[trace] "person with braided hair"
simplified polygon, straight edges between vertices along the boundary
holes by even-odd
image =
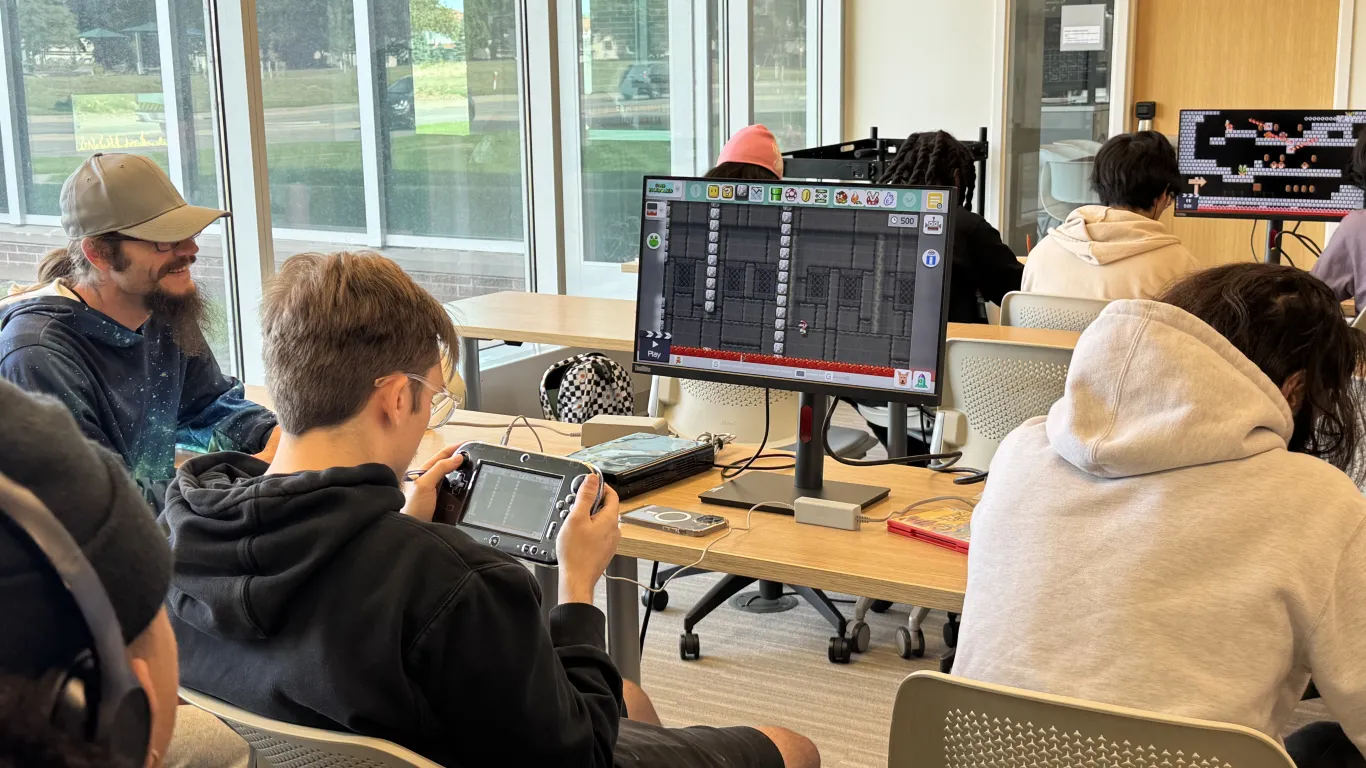
[[[1203,266],[1159,220],[1183,184],[1176,153],[1168,137],[1150,130],[1114,136],[1102,146],[1095,158],[1093,186],[1102,204],[1082,206],[1073,211],[1061,225],[1052,229],[1031,251],[1024,272],[1023,291],[1106,300],[1153,298],[1171,283]]]
[[[970,149],[945,131],[913,133],[902,143],[879,178],[878,183],[914,186],[927,185],[956,187],[960,207],[955,213],[949,305],[949,322],[984,323],[986,318],[982,302],[999,304],[1006,293],[1020,289],[1023,269],[1012,250],[1002,242],[999,232],[970,207],[977,179],[975,165]]]

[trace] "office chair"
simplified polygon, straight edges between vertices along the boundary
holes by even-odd
[[[958,466],[986,470],[1002,439],[1029,418],[1044,415],[1063,394],[1072,352],[1070,348],[989,340],[949,339],[946,344],[944,390],[930,443],[930,453],[962,451]],[[914,608],[907,626],[898,628],[896,638],[899,655],[907,659],[924,655],[926,644],[921,626],[930,609]],[[866,616],[877,601],[859,597],[848,634],[855,637],[866,634]],[[944,629],[945,644],[951,649],[956,647],[959,625],[957,615],[951,613]],[[942,666],[951,666],[951,654]],[[877,605],[884,611],[887,603]]]
[[[1266,735],[1243,726],[1184,718],[1004,687],[925,671],[912,674],[899,687],[893,709],[887,765],[891,768],[960,768],[1008,768],[1038,765],[1078,768],[1103,765],[1133,768],[1293,768],[1294,763],[1282,747]]]
[[[1001,325],[1014,327],[1074,331],[1083,332],[1111,302],[1107,300],[1021,292],[1008,292],[1003,299],[1001,311]]]
[[[656,376],[652,384],[649,415],[666,419],[676,433],[694,436],[705,432],[733,434],[738,442],[758,444],[764,435],[764,390],[759,388]],[[685,661],[700,658],[700,641],[692,630],[697,623],[755,581],[759,581],[758,593],[737,598],[737,607],[757,613],[781,612],[796,607],[798,598],[806,600],[843,636],[847,623],[835,604],[821,591],[792,584],[795,595],[784,595],[784,584],[728,574],[689,610],[684,621],[684,632],[680,640],[680,655]],[[785,391],[769,391],[768,445],[783,445],[795,439],[798,421],[798,395]],[[830,446],[840,456],[852,459],[862,458],[879,441],[865,431],[844,427],[831,427]],[[644,592],[640,601],[647,610],[663,611],[668,605],[668,592]],[[704,569],[676,566],[657,572],[656,584],[675,575],[679,578],[708,572]],[[849,656],[842,644],[833,641],[828,654],[832,661],[847,661]],[[778,450],[796,450],[794,445]]]
[[[207,695],[181,687],[179,696],[187,702],[219,718],[241,736],[255,752],[261,765],[283,768],[315,768],[322,765],[331,768],[441,768],[437,764],[393,743],[379,739],[288,724],[253,714]]]

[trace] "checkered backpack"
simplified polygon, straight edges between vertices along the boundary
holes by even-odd
[[[540,390],[540,399],[545,418],[568,423],[583,423],[597,415],[634,415],[634,403],[631,376],[625,368],[601,353],[591,352],[577,355],[555,363],[544,374]]]

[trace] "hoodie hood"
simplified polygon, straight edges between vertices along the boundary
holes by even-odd
[[[1094,205],[1081,207],[1073,211],[1063,223],[1050,231],[1057,245],[1089,264],[1102,265],[1180,244],[1179,238],[1167,231],[1161,223],[1135,213],[1105,206]]]
[[[20,316],[31,315],[48,318],[69,328],[87,339],[115,348],[133,347],[145,339],[138,330],[131,330],[104,314],[88,306],[65,284],[58,280],[44,285],[40,285],[0,298],[0,330]]]
[[[169,530],[176,563],[167,605],[174,617],[211,636],[238,640],[267,639],[276,633],[296,593],[362,531],[384,516],[401,510],[405,499],[392,470],[381,463],[266,477],[267,464],[246,454],[222,453],[199,456],[183,464],[170,487],[161,522]]]
[[[1046,424],[1048,440],[1058,454],[1082,471],[1104,478],[1121,478],[1248,457],[1273,450],[1285,450],[1293,431],[1293,415],[1285,398],[1265,374],[1212,327],[1177,307],[1145,299],[1112,302],[1080,337],[1068,374],[1064,396],[1051,407]]]

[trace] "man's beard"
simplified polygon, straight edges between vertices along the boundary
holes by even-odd
[[[144,297],[145,305],[152,317],[170,326],[174,341],[188,357],[207,357],[210,353],[205,331],[213,320],[208,303],[204,299],[197,287],[184,294],[173,294],[156,287]]]

